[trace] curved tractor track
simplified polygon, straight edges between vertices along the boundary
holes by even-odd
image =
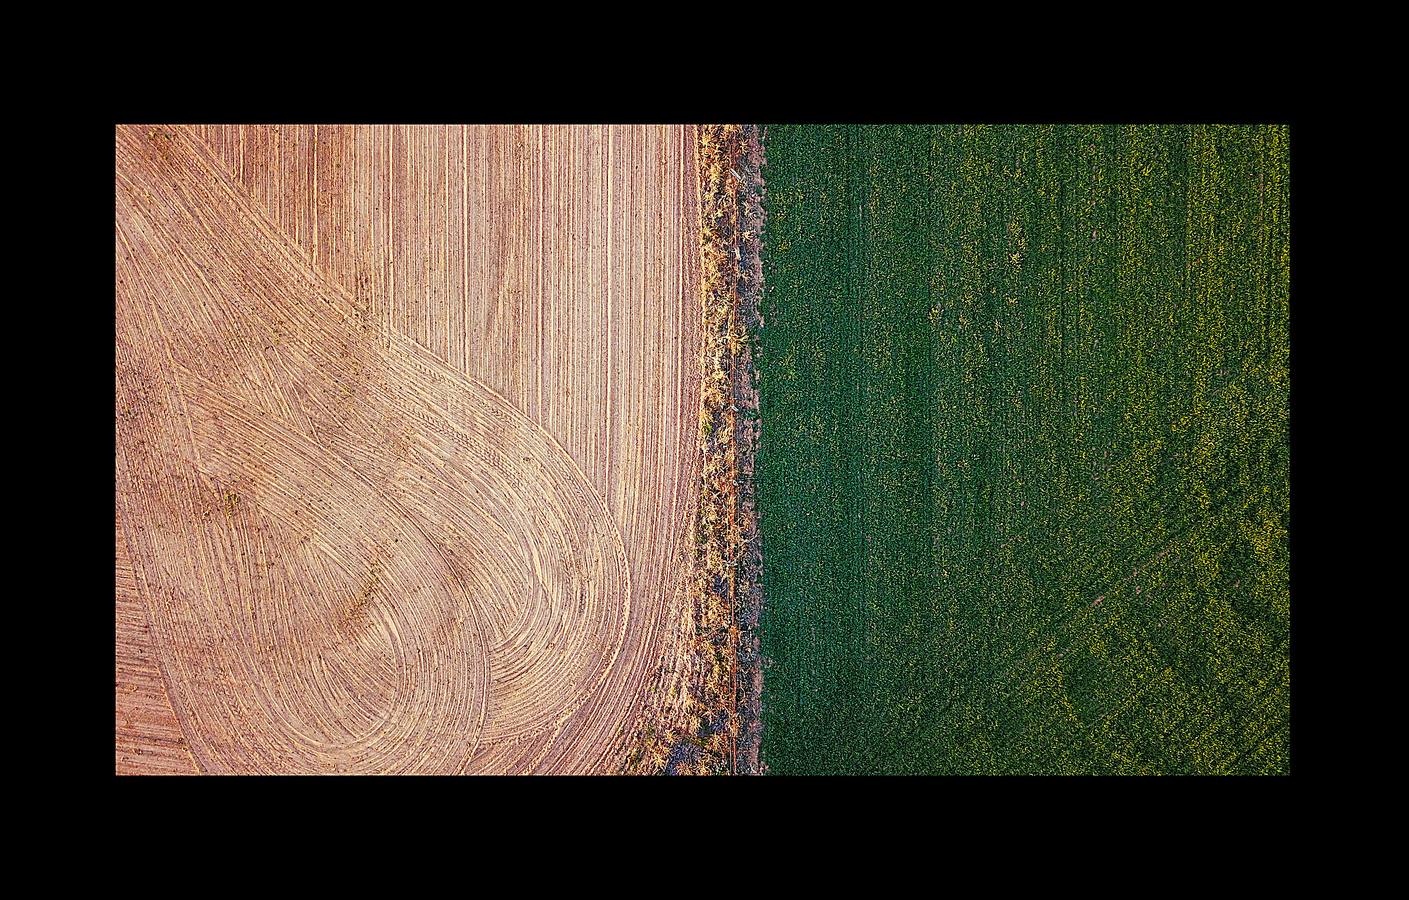
[[[118,772],[596,772],[616,770],[663,659],[669,659],[685,583],[679,567],[697,472],[692,421],[698,405],[696,295],[687,210],[694,203],[693,134],[686,129],[247,129],[121,126],[116,133],[117,763]]]

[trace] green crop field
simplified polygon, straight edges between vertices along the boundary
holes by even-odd
[[[771,127],[767,131],[764,325],[758,340],[762,430],[757,481],[765,562],[763,758],[772,773],[1285,773],[1289,771],[1289,153],[1286,127]]]

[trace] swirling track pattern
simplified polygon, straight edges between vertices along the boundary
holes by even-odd
[[[121,128],[117,131],[117,367],[118,499],[125,545],[149,624],[125,636],[163,668],[166,694],[196,768],[219,772],[556,772],[605,770],[638,709],[649,665],[659,660],[671,592],[655,554],[628,554],[620,524],[678,514],[679,490],[644,491],[652,516],[606,502],[648,475],[639,448],[660,450],[686,431],[661,418],[654,448],[635,442],[605,479],[574,428],[563,443],[528,415],[523,390],[512,400],[385,323],[367,299],[343,288],[307,249],[290,243],[288,223],[254,203],[194,132],[179,128]],[[119,771],[179,771],[179,751],[158,768],[149,753],[123,755],[124,675],[119,667]],[[692,485],[688,437],[665,455]],[[147,678],[138,694],[150,708],[161,708]],[[674,399],[687,411],[691,386],[679,382]],[[633,590],[633,572],[655,579]]]

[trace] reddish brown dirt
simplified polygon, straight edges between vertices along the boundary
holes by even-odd
[[[698,236],[691,128],[119,128],[117,134],[118,772],[602,772],[618,768],[654,677],[675,666],[684,574],[680,566],[697,480]]]

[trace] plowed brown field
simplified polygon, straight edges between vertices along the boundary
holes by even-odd
[[[118,127],[116,136],[117,772],[599,772],[617,769],[654,679],[674,652],[697,479],[699,248],[695,129],[674,127]]]

